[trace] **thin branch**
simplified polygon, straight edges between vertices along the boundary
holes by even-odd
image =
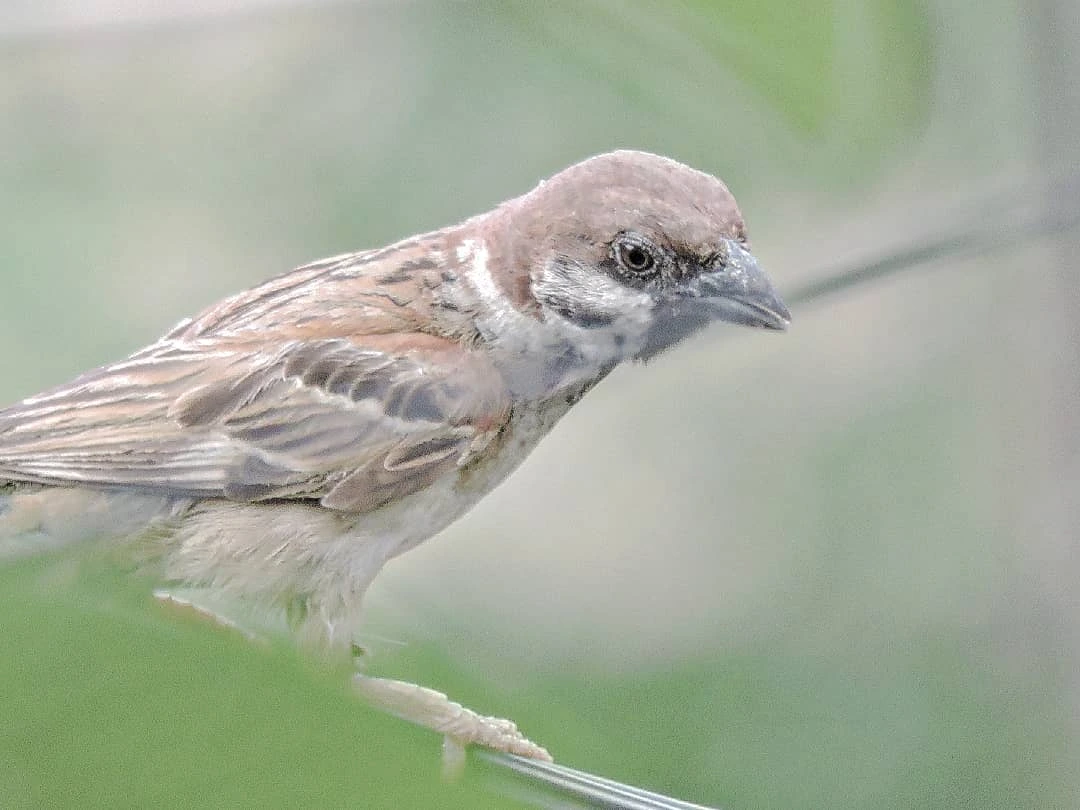
[[[567,809],[572,808],[602,808],[606,810],[711,810],[705,806],[687,802],[554,763],[544,762],[478,749],[472,756],[505,772],[509,778],[497,779],[492,775],[492,783],[501,793],[534,807]]]

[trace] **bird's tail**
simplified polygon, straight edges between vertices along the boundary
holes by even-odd
[[[19,557],[42,553],[58,545],[43,529],[40,520],[35,519],[34,510],[26,507],[30,505],[24,501],[25,493],[11,486],[4,486],[0,481],[0,562]]]
[[[88,488],[9,484],[0,481],[0,561],[11,558],[43,553],[73,544],[96,540],[120,541],[139,537],[147,530],[182,512],[188,502],[165,496],[157,496],[134,492],[113,492]]]
[[[66,503],[73,499],[65,496],[73,490],[55,490],[34,485],[6,484],[0,480],[0,562],[16,558],[46,553],[84,538],[86,534],[78,530],[79,506],[86,506],[82,502]]]

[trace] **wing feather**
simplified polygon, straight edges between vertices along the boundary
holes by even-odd
[[[509,399],[498,372],[481,356],[445,339],[390,334],[365,337],[363,346],[342,338],[291,342],[271,353],[252,339],[205,337],[188,341],[167,338],[123,362],[88,373],[72,382],[0,412],[0,479],[140,488],[191,497],[223,497],[247,501],[283,498],[320,499],[327,507],[361,513],[423,488],[444,473],[467,462],[509,419]]]

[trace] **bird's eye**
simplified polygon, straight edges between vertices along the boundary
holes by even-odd
[[[656,263],[654,256],[648,247],[636,241],[622,241],[617,245],[616,252],[619,262],[626,271],[636,275],[644,275],[649,273],[654,267]]]

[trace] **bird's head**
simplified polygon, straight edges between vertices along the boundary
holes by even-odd
[[[607,369],[626,359],[648,359],[716,320],[777,330],[786,329],[791,316],[747,246],[744,223],[734,197],[720,180],[667,158],[641,152],[618,151],[588,159],[557,174],[528,193],[497,208],[485,224],[483,266],[473,276],[482,275],[488,297],[515,309],[514,317],[495,319],[505,326],[512,320],[525,341],[494,335],[499,341],[522,346],[529,352],[556,354],[571,368],[576,360],[586,376],[594,367]]]

